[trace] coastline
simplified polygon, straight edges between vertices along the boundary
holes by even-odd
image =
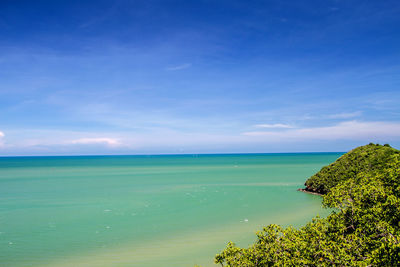
[[[323,196],[323,194],[312,191],[305,189],[300,188],[296,190],[298,191],[310,194],[321,196]]]

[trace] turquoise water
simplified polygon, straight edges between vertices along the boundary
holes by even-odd
[[[341,153],[311,153],[303,154],[183,155],[147,156],[92,156],[70,157],[0,157],[0,266],[192,266],[196,264],[213,267],[213,256],[225,247],[230,240],[245,247],[255,240],[255,232],[270,223],[299,226],[318,214],[325,216],[328,212],[322,209],[320,197],[296,191],[308,177],[339,157]]]

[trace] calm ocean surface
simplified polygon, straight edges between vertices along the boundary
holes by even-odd
[[[304,153],[296,154],[185,155],[147,156],[92,156],[70,157],[0,157],[0,266],[192,266],[196,264],[213,267],[213,256],[223,249],[230,240],[245,247],[255,240],[255,232],[270,223],[299,226],[318,214],[323,216],[328,213],[321,208],[321,197],[295,191],[302,186],[307,178],[339,157],[341,153]]]

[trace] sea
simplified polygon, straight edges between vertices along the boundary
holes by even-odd
[[[309,177],[344,153],[288,153],[282,154],[145,155],[137,156],[69,156],[45,157],[0,157],[0,266],[14,267],[27,266],[105,266],[138,266],[148,267],[171,266],[178,267],[199,265],[204,267],[215,266],[213,262],[214,256],[223,250],[230,240],[241,247],[247,247],[256,240],[256,233],[271,223],[287,226],[301,227],[315,216],[327,216],[330,212],[321,207],[321,197],[297,191]]]

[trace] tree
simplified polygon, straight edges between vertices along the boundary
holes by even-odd
[[[400,266],[400,151],[389,147],[371,144],[351,151],[336,162],[321,170],[324,174],[328,173],[335,177],[339,173],[347,177],[334,180],[336,184],[327,183],[325,188],[329,188],[328,193],[323,196],[323,205],[334,210],[327,218],[315,218],[299,230],[291,227],[285,228],[272,224],[264,228],[261,232],[257,233],[257,241],[248,248],[239,248],[230,242],[226,248],[215,257],[215,262],[224,266],[365,266]],[[328,177],[323,177],[322,181],[326,182]]]

